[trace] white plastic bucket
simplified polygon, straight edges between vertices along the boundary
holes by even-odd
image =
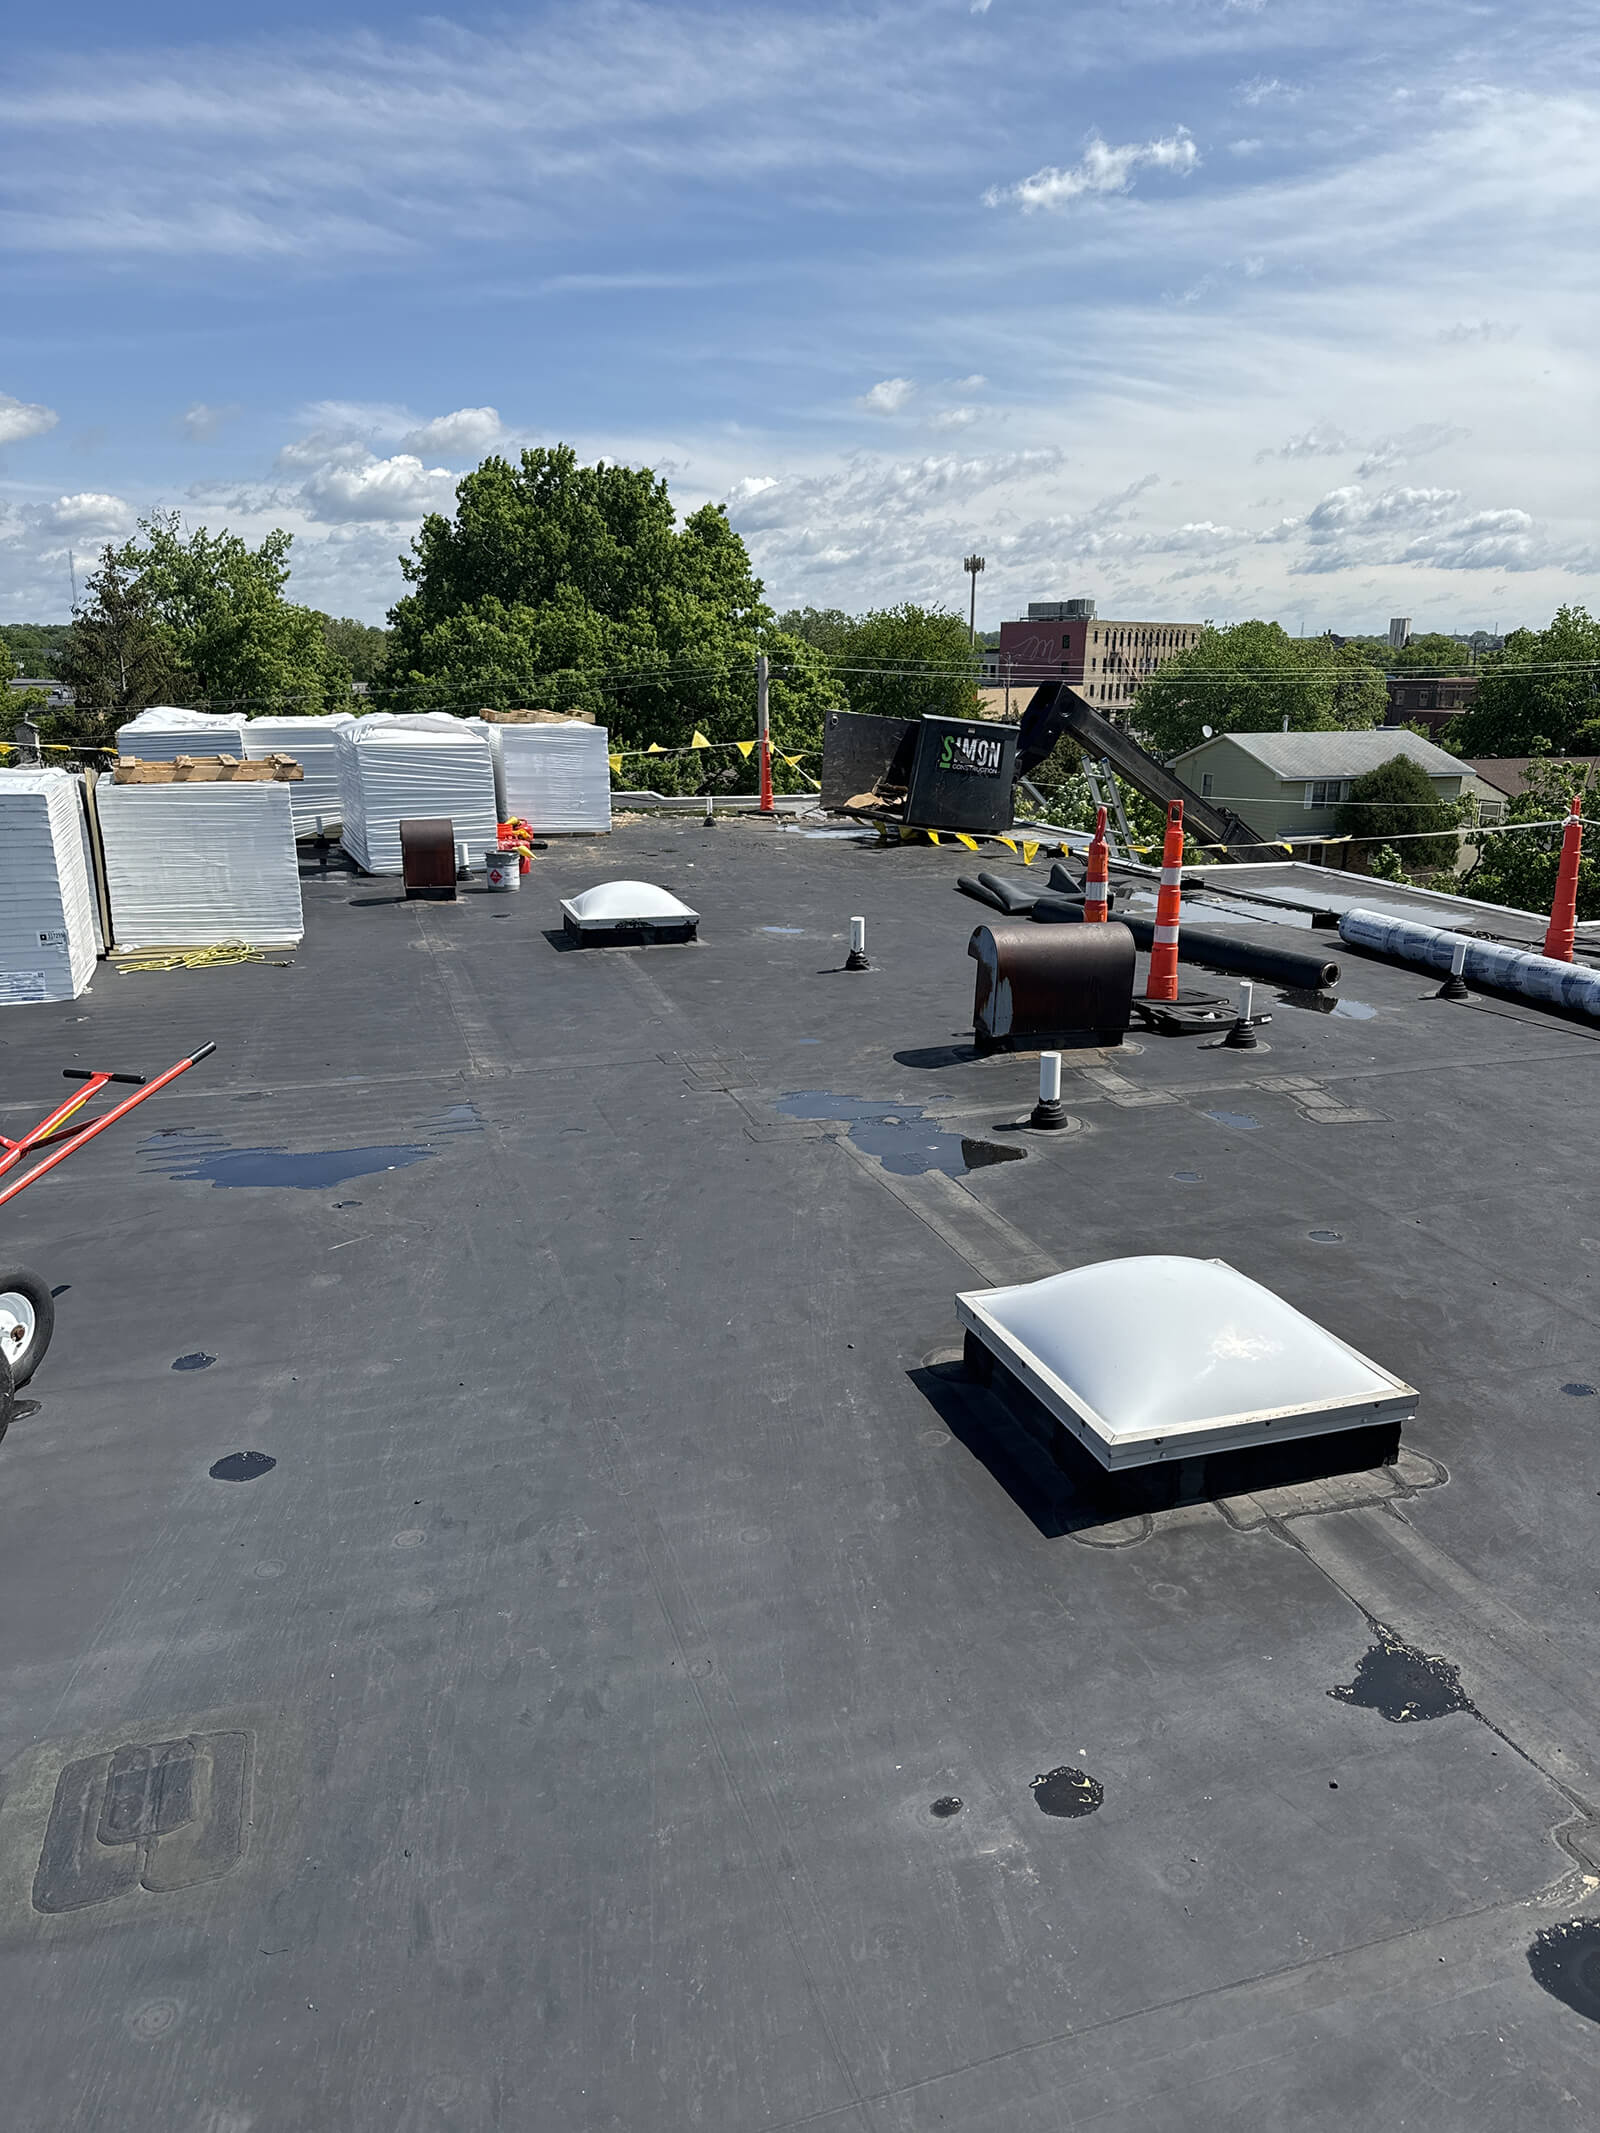
[[[518,850],[488,849],[484,855],[488,889],[493,892],[517,891],[520,885],[520,854]]]

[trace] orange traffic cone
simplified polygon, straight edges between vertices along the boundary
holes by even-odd
[[[1178,947],[1180,912],[1180,886],[1183,850],[1183,802],[1169,802],[1153,943],[1151,948],[1146,998],[1153,1000],[1174,1001],[1178,998]]]
[[[1572,962],[1575,944],[1576,908],[1583,825],[1581,819],[1581,795],[1572,797],[1569,817],[1565,825],[1555,895],[1543,951],[1546,957]]]
[[[1107,812],[1102,806],[1098,811],[1093,840],[1088,849],[1086,861],[1084,921],[1106,921],[1108,914],[1109,851],[1105,836]]]

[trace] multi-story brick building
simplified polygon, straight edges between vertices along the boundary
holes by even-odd
[[[1114,714],[1132,703],[1138,684],[1175,654],[1193,644],[1201,635],[1204,624],[1098,619],[1093,599],[1073,600],[1030,603],[1027,619],[1002,623],[997,658],[997,678],[1021,689],[1064,678],[1097,708]]]

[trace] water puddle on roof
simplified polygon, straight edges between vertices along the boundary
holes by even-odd
[[[273,1187],[305,1190],[325,1189],[356,1177],[408,1167],[430,1158],[438,1151],[422,1144],[390,1144],[296,1152],[277,1147],[232,1148],[219,1134],[168,1128],[139,1144],[148,1167],[178,1181],[210,1183],[213,1187]]]
[[[256,1451],[250,1451],[223,1456],[207,1470],[211,1479],[227,1482],[243,1482],[255,1479],[274,1469],[277,1463],[275,1457]]]
[[[785,1117],[847,1123],[851,1142],[877,1158],[892,1174],[915,1177],[936,1169],[953,1176],[1023,1158],[1027,1150],[945,1131],[927,1119],[922,1107],[914,1103],[873,1102],[819,1090],[806,1090],[782,1096],[774,1107]]]
[[[1314,990],[1289,989],[1278,991],[1277,997],[1283,1004],[1302,1010],[1362,1021],[1377,1018],[1377,1009],[1367,1003]]]
[[[1375,1625],[1378,1641],[1360,1660],[1352,1683],[1331,1688],[1327,1693],[1333,1699],[1378,1711],[1388,1721],[1400,1723],[1427,1721],[1457,1712],[1476,1713],[1460,1685],[1458,1667],[1437,1655],[1428,1655],[1407,1645],[1382,1625]]]
[[[1225,1126],[1239,1130],[1259,1130],[1260,1121],[1251,1115],[1222,1110],[1207,1110],[1203,1115]]]
[[[1103,1788],[1099,1782],[1080,1768],[1062,1766],[1031,1780],[1031,1787],[1036,1804],[1042,1812],[1053,1817],[1074,1819],[1084,1817],[1096,1811],[1103,1802]]]
[[[1560,2002],[1591,2021],[1600,2022],[1600,1922],[1584,1919],[1560,1923],[1539,1930],[1529,1948],[1527,1958],[1534,1981]]]
[[[170,1366],[173,1371],[187,1372],[201,1370],[211,1367],[217,1361],[216,1357],[202,1350],[197,1350],[182,1355],[174,1360]]]
[[[933,1800],[928,1811],[935,1819],[950,1819],[961,1812],[964,1804],[959,1796],[945,1795]]]

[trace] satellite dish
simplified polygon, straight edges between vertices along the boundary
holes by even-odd
[[[1202,726],[1202,736],[1207,739],[1213,737],[1214,728],[1208,724]]]

